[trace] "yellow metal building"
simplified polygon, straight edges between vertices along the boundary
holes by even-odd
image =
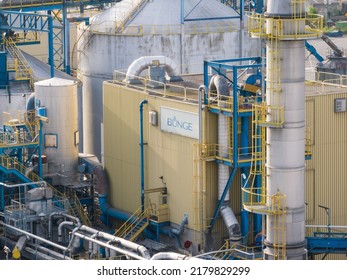
[[[193,118],[198,118],[198,88],[203,82],[201,76],[186,76],[183,83],[176,86],[172,85],[159,89],[148,86],[148,81],[140,85],[128,85],[120,78],[104,83],[103,90],[104,164],[110,180],[110,203],[116,208],[131,213],[135,212],[140,206],[140,118],[139,105],[142,100],[149,101],[144,107],[143,123],[144,135],[144,166],[145,190],[167,187],[167,195],[160,192],[146,193],[145,205],[154,205],[155,210],[167,208],[168,216],[172,226],[177,228],[186,213],[189,217],[185,232],[180,239],[182,243],[188,240],[192,242],[191,251],[196,252],[221,247],[227,237],[227,231],[220,217],[217,221],[211,237],[203,234],[209,224],[217,203],[217,164],[212,161],[199,161],[199,140],[196,136],[184,136],[165,131],[161,127],[161,116],[166,109],[191,114]],[[346,148],[347,136],[347,111],[337,112],[336,106],[346,106],[347,88],[323,83],[307,83],[306,102],[306,120],[311,140],[312,158],[306,162],[306,224],[311,225],[327,225],[327,215],[325,210],[317,205],[329,207],[331,215],[331,225],[347,226],[347,210],[345,204],[347,193],[346,185],[347,181],[347,152]],[[201,144],[213,144],[217,142],[217,116],[204,109],[201,115],[203,132]],[[230,190],[230,204],[238,219],[242,205],[240,188],[241,182],[241,174],[237,173]],[[308,228],[307,235],[325,229],[317,228]],[[334,255],[329,258],[342,258]],[[344,100],[340,104],[337,100]]]

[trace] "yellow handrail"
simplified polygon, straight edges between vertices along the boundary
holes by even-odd
[[[141,207],[137,209],[125,223],[116,231],[115,231],[114,235],[120,237],[124,238],[125,237],[136,228],[136,226],[140,224],[143,220],[146,220],[148,223],[149,217],[149,212],[147,207],[143,212]]]

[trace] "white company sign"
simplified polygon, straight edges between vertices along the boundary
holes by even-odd
[[[199,123],[198,114],[179,110],[174,109],[165,107],[161,107],[161,114],[160,120],[161,130],[167,132],[191,138],[198,139],[199,135]]]

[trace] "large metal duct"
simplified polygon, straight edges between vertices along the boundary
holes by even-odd
[[[276,214],[267,216],[265,248],[264,254],[266,259],[275,259],[277,254],[287,259],[307,259],[307,253],[305,247],[305,205],[304,201],[305,173],[305,72],[305,49],[304,40],[298,39],[291,35],[296,33],[305,34],[305,20],[294,20],[294,18],[301,18],[304,10],[304,1],[296,1],[297,10],[293,11],[293,0],[268,0],[268,9],[264,16],[271,18],[277,18],[291,19],[283,23],[283,35],[279,37],[276,43],[271,42],[271,38],[267,43],[267,81],[266,102],[269,108],[284,106],[284,122],[283,127],[267,127],[267,155],[266,159],[267,191],[268,197],[279,193],[286,196],[285,203],[285,213],[283,217],[283,225],[279,226]],[[274,21],[268,20],[267,33],[273,33],[275,28],[270,23]],[[270,115],[266,119],[270,122],[278,121],[276,114]],[[269,207],[276,207],[270,199],[267,202]],[[285,35],[289,35],[285,40]]]
[[[221,207],[220,212],[225,224],[228,229],[229,234],[229,238],[235,241],[239,241],[241,237],[240,232],[240,227],[235,215],[229,205],[229,191],[228,191],[223,202],[223,206]],[[219,156],[223,158],[229,158],[228,151],[229,144],[228,127],[228,119],[229,117],[219,113],[218,118],[218,138]],[[226,105],[223,96],[227,97],[230,96],[228,83],[226,79],[219,75],[214,75],[211,79],[209,86],[209,91],[215,91],[217,95],[218,102],[220,102],[219,107],[225,107]],[[230,175],[230,171],[228,165],[218,164],[218,200],[220,201],[222,197],[225,187],[228,181]]]
[[[168,76],[173,79],[179,76],[179,73],[178,68],[176,64],[173,60],[168,57],[164,56],[145,56],[139,58],[134,61],[133,62],[129,67],[126,74],[126,82],[129,82],[130,80],[135,79],[139,76],[142,71],[146,69],[151,65],[155,63],[159,65],[165,65]]]

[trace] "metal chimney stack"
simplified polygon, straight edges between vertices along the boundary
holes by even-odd
[[[308,16],[305,11],[305,0],[267,0],[267,9],[264,15],[250,15],[249,29],[252,36],[266,39],[266,102],[260,106],[264,119],[259,121],[259,126],[266,126],[266,156],[265,167],[266,186],[264,208],[246,207],[250,211],[266,214],[266,235],[264,255],[264,259],[306,259],[307,255],[305,239],[305,205],[304,201],[305,189],[305,49],[304,40],[319,37],[323,18],[319,16]]]

